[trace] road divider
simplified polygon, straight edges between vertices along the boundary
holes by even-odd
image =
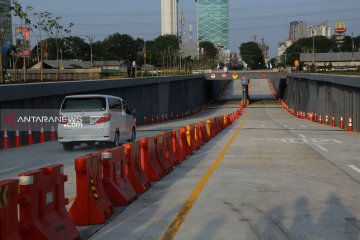
[[[74,159],[76,178],[76,195],[68,213],[65,207],[70,202],[65,197],[64,184],[68,179],[63,173],[63,165],[57,164],[20,174],[19,180],[0,180],[0,239],[79,239],[79,234],[75,226],[84,226],[98,224],[104,224],[113,212],[115,207],[125,206],[136,200],[140,194],[148,190],[152,185],[151,181],[159,181],[173,170],[176,165],[180,164],[222,130],[229,126],[240,117],[242,110],[241,106],[236,112],[188,125],[186,127],[167,132],[118,147],[78,157]]]

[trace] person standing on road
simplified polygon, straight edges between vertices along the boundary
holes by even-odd
[[[136,64],[135,59],[132,63],[132,77],[135,78],[136,74]]]

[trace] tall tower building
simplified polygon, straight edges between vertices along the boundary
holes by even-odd
[[[228,0],[197,0],[197,6],[198,28],[198,41],[209,41],[215,44],[215,45],[224,49],[229,49],[229,4]]]
[[[163,35],[168,34],[172,34],[176,35],[177,33],[177,1],[179,0],[161,0],[161,34]]]
[[[5,44],[9,45],[12,44],[12,21],[10,7],[11,9],[11,0],[0,0],[0,9],[3,13],[0,17],[0,21],[2,24],[6,23],[5,28],[6,26],[6,33],[4,41],[4,45]]]
[[[296,41],[302,38],[304,38],[308,37],[308,32],[307,23],[303,21],[294,21],[290,23],[289,35],[289,39],[293,41]]]

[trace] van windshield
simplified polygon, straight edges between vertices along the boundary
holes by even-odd
[[[90,111],[105,111],[106,109],[106,102],[105,98],[97,97],[90,97],[88,98],[66,98],[62,106],[62,111],[65,112]]]

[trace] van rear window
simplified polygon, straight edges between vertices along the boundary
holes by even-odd
[[[94,97],[90,97],[92,98],[66,98],[62,106],[62,111],[65,112],[88,111],[105,111],[106,109],[106,100],[107,99],[98,97],[99,98]]]

